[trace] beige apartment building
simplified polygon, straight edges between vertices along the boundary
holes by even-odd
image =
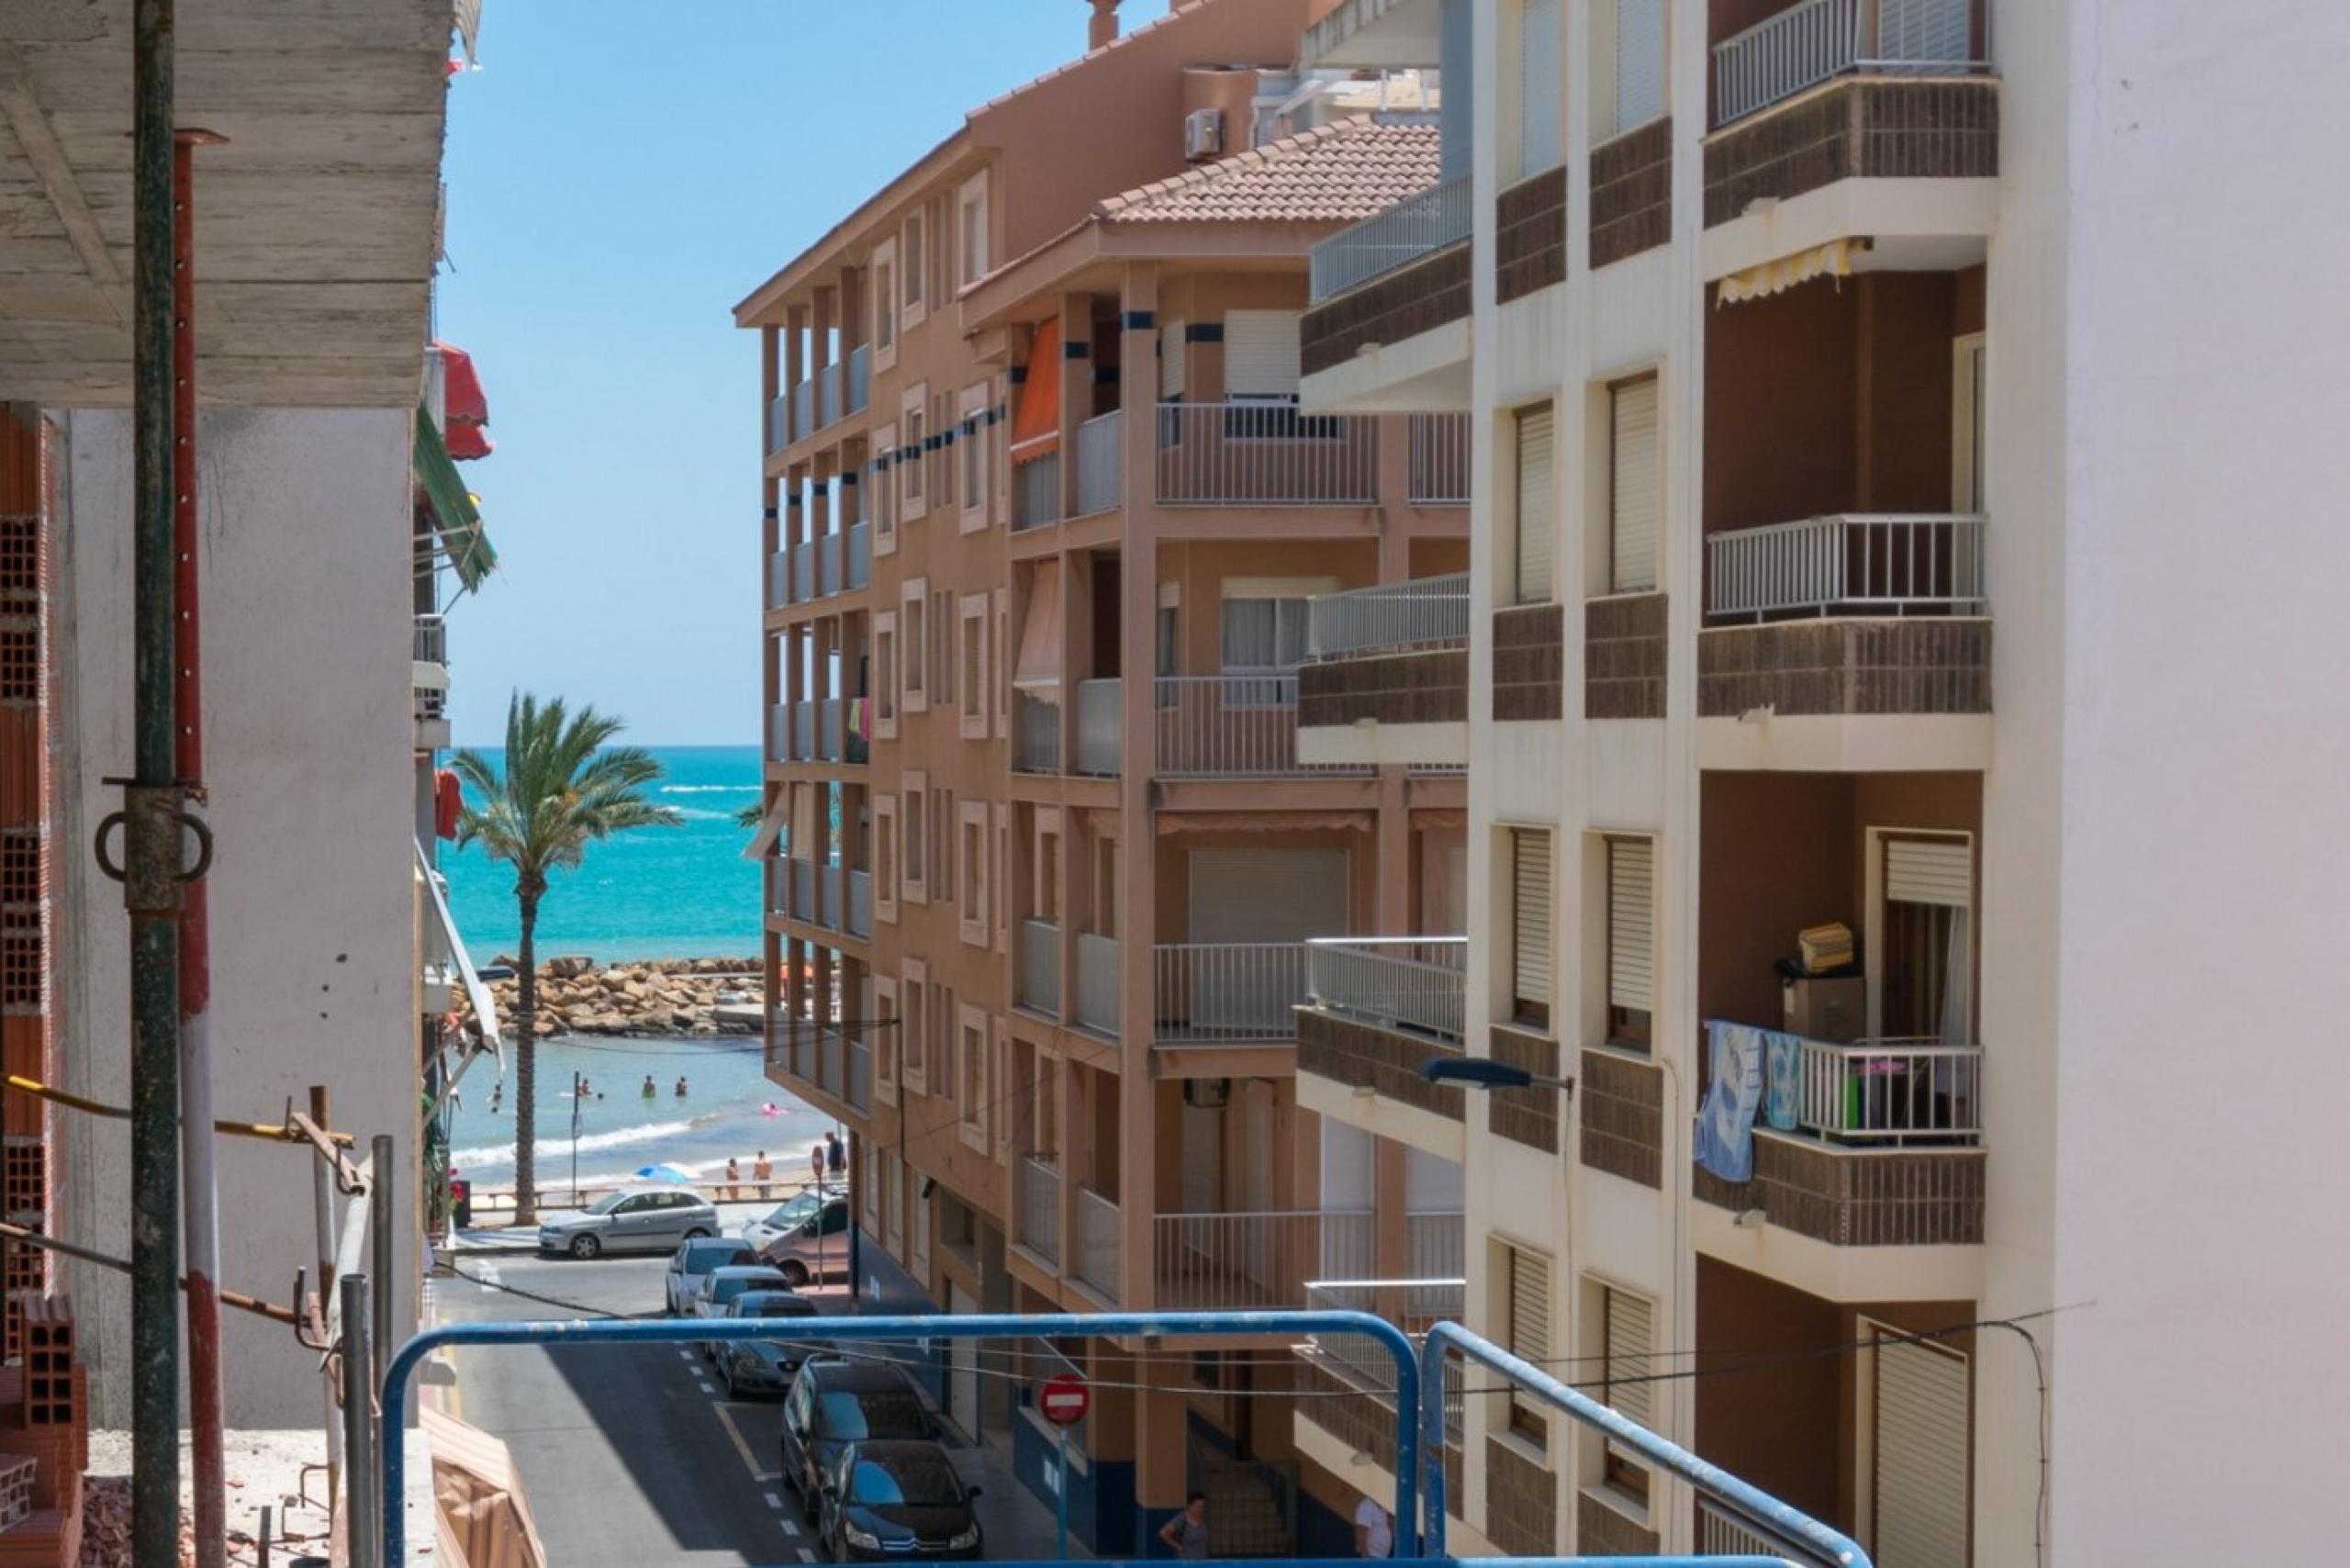
[[[1299,1305],[1333,1297],[1327,1282],[1461,1270],[1460,1166],[1341,1127],[1331,1145],[1296,1095],[1297,1019],[1332,940],[1360,932],[1430,933],[1458,955],[1467,801],[1460,761],[1419,768],[1300,759],[1298,670],[1315,645],[1314,598],[1467,567],[1467,420],[1299,415],[1309,247],[1438,177],[1435,97],[1415,73],[1296,73],[1298,40],[1328,4],[1206,0],[1113,41],[1109,6],[1083,58],[992,103],[737,308],[766,340],[767,868],[770,1075],[851,1129],[856,1288],[867,1309],[1071,1311]],[[1099,1551],[1135,1551],[1193,1485],[1210,1490],[1219,1551],[1346,1551],[1354,1492],[1322,1476],[1303,1489],[1287,1394],[1296,1366],[1286,1339],[1175,1351],[1128,1342],[941,1350],[941,1403],[966,1433],[1010,1447],[1024,1483],[1049,1497],[1052,1430],[1029,1407],[1035,1382],[1071,1364],[1094,1383],[1093,1412],[1074,1435],[1070,1507],[1077,1534]]]

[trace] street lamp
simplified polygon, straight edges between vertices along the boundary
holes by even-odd
[[[1461,1056],[1425,1059],[1418,1070],[1424,1080],[1435,1084],[1457,1084],[1466,1088],[1488,1090],[1538,1088],[1556,1089],[1572,1096],[1573,1079],[1539,1074],[1488,1058]]]

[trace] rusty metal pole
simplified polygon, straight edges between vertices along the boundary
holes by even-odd
[[[225,1568],[227,1542],[217,1182],[209,1026],[208,900],[206,881],[197,877],[183,888],[178,948],[180,968],[181,1087],[189,1407],[194,1475],[193,1511],[196,1568]],[[197,449],[196,347],[195,327],[193,159],[196,146],[217,139],[204,131],[182,129],[173,136],[173,339],[175,367],[173,417],[175,763],[178,781],[196,801],[204,797]]]

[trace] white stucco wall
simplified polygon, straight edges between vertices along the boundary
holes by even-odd
[[[211,877],[216,1104],[221,1115],[274,1122],[315,1082],[330,1086],[338,1126],[397,1138],[398,1234],[409,1234],[416,1182],[417,1045],[411,858],[409,416],[397,409],[209,412],[203,420],[202,509],[208,813],[218,848]],[[72,1088],[120,1103],[129,1081],[127,927],[118,886],[97,876],[84,846],[118,796],[99,779],[130,770],[130,424],[119,412],[72,415],[65,545],[64,742],[79,788],[62,791],[63,923],[72,938],[62,991],[62,1057]],[[276,1300],[315,1252],[309,1157],[290,1148],[226,1138],[219,1143],[223,1283]],[[231,1311],[224,1331],[228,1418],[233,1426],[295,1427],[322,1418],[316,1360],[285,1329]],[[122,1124],[77,1118],[67,1130],[67,1234],[116,1253],[128,1252],[128,1132]],[[94,1422],[128,1420],[126,1281],[80,1265],[70,1278],[92,1367]],[[405,1257],[405,1285],[414,1291],[417,1259]]]

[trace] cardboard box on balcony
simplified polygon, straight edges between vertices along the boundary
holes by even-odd
[[[1788,1032],[1812,1040],[1832,1043],[1848,1043],[1860,1038],[1865,1025],[1864,979],[1857,974],[1832,978],[1798,978],[1783,980],[1784,1028]]]

